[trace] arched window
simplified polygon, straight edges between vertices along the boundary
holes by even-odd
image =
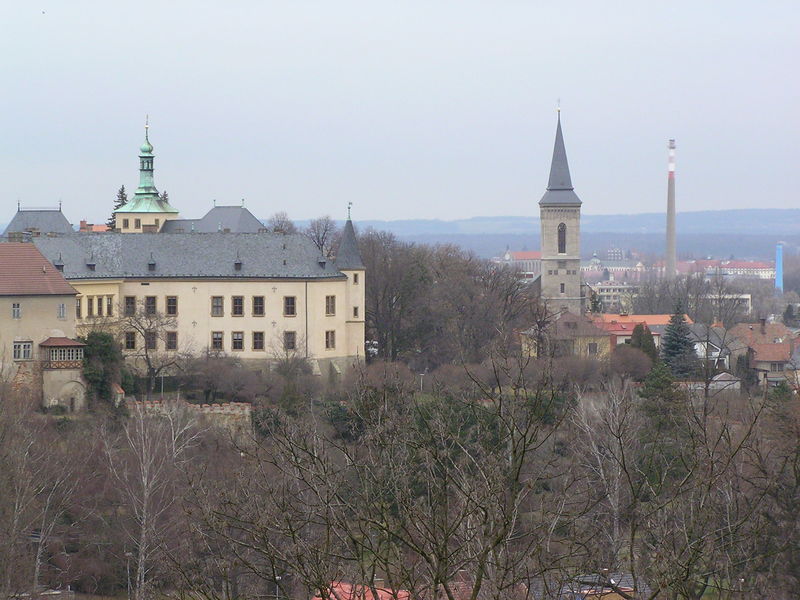
[[[558,225],[558,254],[566,254],[566,226],[563,222]]]

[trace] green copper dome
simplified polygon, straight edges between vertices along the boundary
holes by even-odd
[[[152,146],[147,138],[146,139],[145,141],[140,148],[140,153],[143,154],[151,154],[153,150],[153,146]]]

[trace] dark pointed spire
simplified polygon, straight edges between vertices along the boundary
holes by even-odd
[[[581,201],[574,192],[572,184],[562,132],[559,108],[558,115],[557,128],[547,191],[541,199],[539,204],[553,204],[580,205]]]
[[[570,190],[574,189],[572,185],[563,137],[560,119],[560,111],[559,109],[558,116],[557,128],[548,186],[547,190]]]
[[[345,224],[339,245],[335,261],[336,268],[340,270],[362,270],[365,268],[361,258],[355,233],[352,221],[348,218]]]

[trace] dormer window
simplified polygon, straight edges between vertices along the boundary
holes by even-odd
[[[148,271],[152,271],[151,272],[156,270],[156,262],[151,260],[148,264]]]
[[[91,261],[86,263],[87,268],[91,271],[95,271],[96,267],[96,263],[93,261]]]
[[[235,271],[241,271],[242,267],[242,261],[237,259],[234,263],[234,267]]]

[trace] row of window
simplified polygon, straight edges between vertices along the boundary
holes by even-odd
[[[225,296],[211,296],[211,316],[218,317],[225,317]],[[252,296],[250,304],[251,316],[265,316],[265,296]],[[231,296],[231,316],[245,316],[245,296]],[[295,296],[283,296],[283,316],[297,316],[297,301]],[[178,316],[178,296],[165,296],[164,313],[169,316]],[[136,296],[125,296],[124,301],[124,316],[132,316],[136,313],[137,301]],[[144,314],[156,314],[158,310],[157,296],[145,296],[144,301]],[[336,316],[336,295],[327,295],[325,299],[325,316]],[[359,308],[354,306],[353,315],[354,319],[359,317]]]
[[[122,218],[122,229],[129,229],[130,225],[130,220],[127,218]],[[141,229],[142,227],[141,219],[135,217],[134,222],[134,229]],[[156,229],[160,226],[160,221],[157,217],[154,222]]]
[[[50,361],[79,361],[84,359],[84,349],[81,347],[69,347],[67,348],[51,348],[49,352],[49,357]]]
[[[112,317],[114,314],[114,307],[113,296],[88,296],[76,299],[76,318],[81,319],[83,315],[83,311],[85,308],[86,317],[98,317],[107,316]]]
[[[245,351],[245,331],[235,331],[230,334],[230,350],[237,351]],[[252,331],[250,338],[250,349],[254,351],[265,351],[265,335],[263,331]],[[283,350],[297,350],[297,335],[295,331],[284,331],[283,336]],[[211,349],[222,351],[226,350],[224,332],[216,331],[211,333]],[[163,338],[165,350],[178,350],[178,333],[174,331],[167,331]],[[154,332],[146,332],[144,336],[144,347],[148,350],[158,350],[158,335]],[[136,331],[129,331],[124,333],[124,346],[126,350],[137,350],[137,337]],[[325,332],[325,349],[332,350],[336,348],[336,333],[333,329]],[[16,356],[16,344],[15,346],[15,358]]]
[[[564,271],[566,275],[575,275],[577,274],[577,270],[572,270],[568,269]],[[558,275],[561,271],[557,269],[555,270],[548,270],[548,275]]]
[[[12,303],[12,319],[22,319],[22,307],[21,303]],[[56,305],[57,319],[66,319],[66,306],[63,302]]]
[[[84,349],[81,347],[70,347],[68,348],[51,348],[49,351],[49,361],[81,361],[84,357]],[[33,341],[18,341],[13,343],[13,360],[17,361],[24,360],[31,360],[33,357]]]

